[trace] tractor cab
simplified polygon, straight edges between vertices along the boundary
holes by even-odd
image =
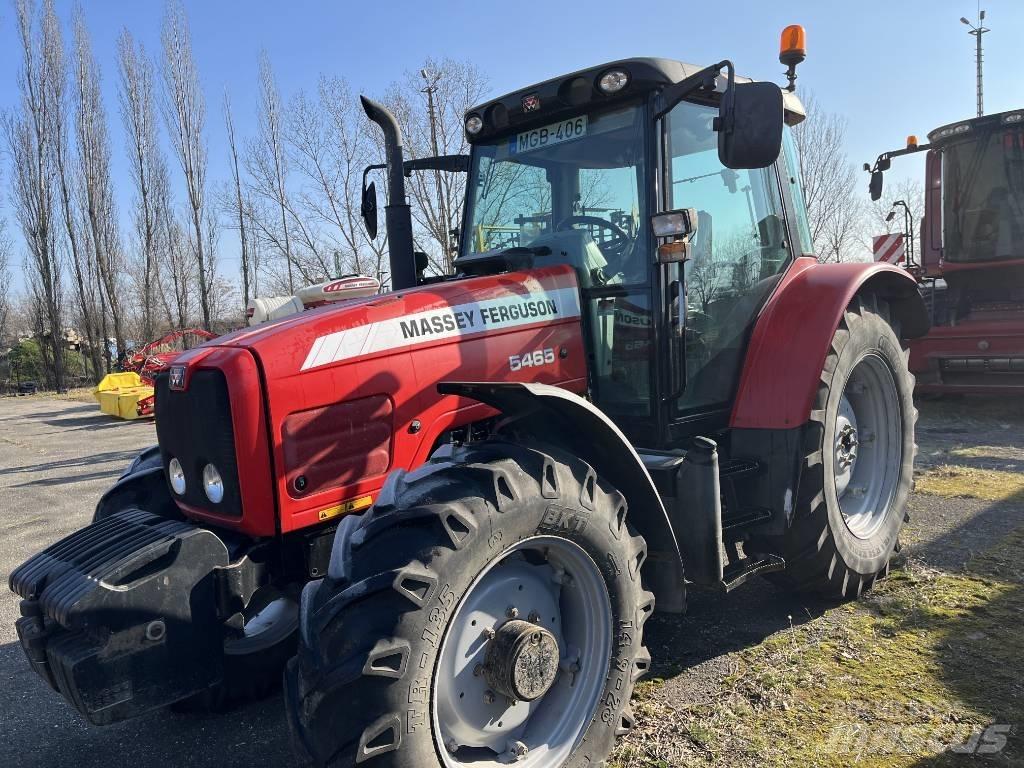
[[[723,67],[705,69],[665,59],[636,58],[602,65],[509,94],[469,110],[465,129],[472,146],[462,242],[455,268],[467,275],[568,263],[574,267],[581,291],[592,397],[639,445],[667,446],[723,417],[735,390],[747,334],[760,308],[793,258],[811,250],[789,129],[805,117],[798,97],[769,83],[743,83],[776,100],[785,151],[769,147],[759,162],[731,162],[720,151],[723,97],[738,85],[720,73]],[[674,211],[688,211],[686,228],[659,237],[654,228],[672,222]],[[752,111],[740,119],[753,121]]]

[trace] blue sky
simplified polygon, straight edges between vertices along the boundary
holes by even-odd
[[[267,49],[285,97],[300,87],[313,87],[320,72],[345,75],[353,86],[375,94],[430,55],[473,60],[487,76],[494,95],[566,72],[617,58],[652,54],[701,64],[728,57],[744,75],[783,82],[777,56],[778,34],[787,23],[802,23],[808,31],[808,59],[799,70],[798,89],[812,89],[825,109],[844,114],[849,122],[846,150],[858,164],[901,145],[909,132],[923,136],[938,125],[975,114],[974,41],[958,18],[976,18],[976,0],[818,0],[705,2],[616,0],[562,3],[409,2],[401,0],[371,2],[186,0],[197,61],[207,97],[210,183],[229,178],[220,107],[223,88],[230,89],[240,137],[250,135],[255,125],[258,52]],[[117,115],[115,40],[125,26],[153,53],[158,53],[163,3],[154,0],[96,0],[82,5],[104,75],[107,107],[113,117],[114,173],[122,208],[132,199],[122,133]],[[986,112],[1024,106],[1017,49],[1024,30],[1024,4],[1018,0],[987,1],[986,70]],[[17,43],[11,6],[0,0],[0,109],[8,109],[16,102]],[[894,167],[892,178],[919,173],[919,159],[913,157]],[[57,0],[58,12],[69,26],[72,2]],[[6,155],[0,215],[8,215]],[[222,244],[229,258],[231,233],[225,233]],[[11,268],[17,274],[21,256],[17,253]]]

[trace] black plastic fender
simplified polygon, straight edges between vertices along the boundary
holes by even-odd
[[[103,495],[98,502],[93,517],[93,523],[107,518],[116,511],[132,508],[143,509],[168,519],[183,520],[184,517],[174,502],[167,485],[159,446],[152,446],[138,455],[115,483]]]
[[[458,395],[484,403],[500,411],[505,418],[504,424],[514,423],[516,429],[525,431],[536,438],[562,447],[585,461],[624,494],[629,504],[629,521],[648,542],[649,556],[645,570],[650,571],[650,587],[655,592],[660,610],[682,610],[683,563],[674,529],[651,476],[631,443],[606,414],[585,399],[564,389],[540,383],[443,382],[437,386],[441,394]]]

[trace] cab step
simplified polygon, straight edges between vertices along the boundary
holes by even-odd
[[[785,560],[777,555],[773,554],[766,554],[753,557],[744,557],[728,565],[724,569],[721,585],[726,594],[744,583],[752,577],[785,569]]]

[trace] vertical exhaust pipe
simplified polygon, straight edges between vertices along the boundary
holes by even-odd
[[[369,119],[380,127],[384,135],[388,178],[388,203],[385,209],[385,224],[387,232],[392,291],[416,286],[417,276],[413,245],[411,211],[405,194],[404,160],[401,131],[395,116],[382,105],[364,96],[360,96],[361,103]]]

